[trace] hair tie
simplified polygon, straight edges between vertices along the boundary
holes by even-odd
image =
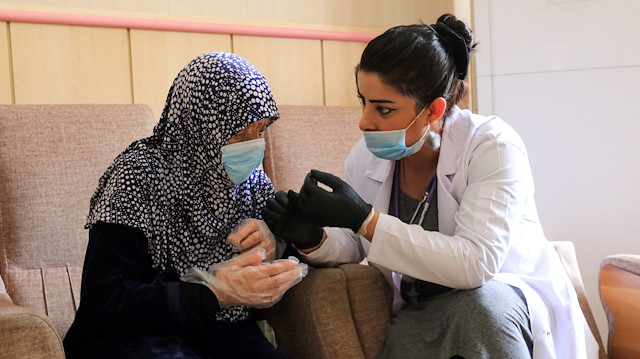
[[[438,22],[432,26],[442,42],[446,41],[450,46],[444,46],[446,51],[452,56],[455,64],[457,76],[460,80],[464,80],[467,75],[470,57],[465,39],[449,27],[449,26],[442,22]]]

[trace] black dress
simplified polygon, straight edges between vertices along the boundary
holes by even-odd
[[[99,222],[89,231],[89,240],[82,277],[81,302],[74,321],[64,339],[64,348],[68,359],[80,358],[285,358],[284,353],[275,349],[264,337],[253,320],[231,323],[215,321],[215,314],[220,309],[216,296],[204,285],[181,282],[176,270],[158,271],[153,269],[146,239],[142,231],[127,226]]]

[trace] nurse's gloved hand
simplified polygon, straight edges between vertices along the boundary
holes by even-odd
[[[295,245],[295,247],[301,250],[312,248],[320,244],[323,236],[323,231],[322,227],[309,221],[302,216],[298,203],[299,199],[298,194],[293,191],[286,192],[282,191],[278,191],[274,198],[268,199],[266,205],[262,210],[262,215],[265,222],[274,235],[288,243]]]
[[[339,178],[331,174],[315,170],[312,170],[306,177],[300,193],[300,206],[306,218],[318,225],[323,226],[349,228],[357,233],[360,227],[371,211],[372,206],[362,200],[352,187]],[[334,191],[330,192],[318,186],[318,182],[325,184]]]

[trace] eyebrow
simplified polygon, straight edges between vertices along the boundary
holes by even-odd
[[[378,99],[374,100],[369,100],[370,103],[395,103],[394,101],[382,99]]]
[[[380,99],[376,99],[378,100],[369,100],[370,103],[383,103],[385,104],[390,103],[395,104],[395,102],[390,100]],[[364,100],[364,97],[360,92],[358,88],[357,93],[358,97]]]

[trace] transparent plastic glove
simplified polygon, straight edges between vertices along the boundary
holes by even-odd
[[[264,248],[257,248],[245,252],[227,261],[214,264],[206,271],[195,268],[191,269],[181,277],[182,281],[207,285],[216,296],[221,307],[226,307],[234,305],[243,305],[256,308],[266,308],[270,307],[279,301],[287,290],[301,281],[308,272],[307,265],[298,261],[296,257],[268,262],[263,262],[266,252]]]
[[[260,248],[264,248],[266,252],[266,256],[265,261],[272,261],[281,257],[287,244],[276,239],[269,228],[264,221],[250,218],[241,220],[237,227],[231,233],[227,238],[227,242],[232,244],[234,252],[243,252],[251,249]]]

